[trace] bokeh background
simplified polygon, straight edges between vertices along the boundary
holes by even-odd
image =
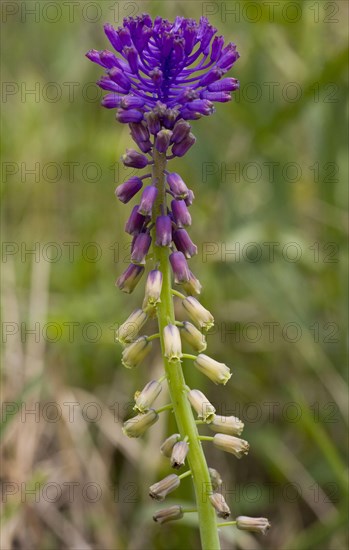
[[[2,549],[54,549],[167,550],[200,548],[195,513],[181,521],[160,527],[150,519],[155,507],[147,495],[148,486],[169,472],[169,465],[159,453],[159,444],[176,427],[167,412],[143,440],[128,440],[121,432],[122,419],[130,415],[133,392],[161,373],[161,362],[156,348],[147,364],[129,373],[120,364],[121,349],[114,342],[113,331],[142,300],[142,282],[130,298],[114,287],[114,280],[126,266],[130,241],[122,230],[130,208],[114,200],[114,187],[129,175],[118,159],[131,142],[127,128],[116,123],[112,113],[99,107],[101,95],[94,83],[102,72],[83,56],[88,49],[108,47],[102,28],[104,21],[120,25],[123,17],[145,12],[166,17],[207,15],[222,35],[236,43],[241,56],[232,73],[242,84],[232,103],[218,106],[215,116],[193,123],[198,142],[185,158],[172,164],[196,194],[191,234],[200,251],[190,264],[204,286],[203,302],[215,315],[216,327],[209,336],[208,353],[231,366],[235,374],[226,388],[215,387],[184,363],[188,384],[201,388],[222,414],[237,414],[246,424],[244,435],[251,445],[250,455],[239,462],[205,444],[209,465],[219,470],[224,480],[223,492],[235,515],[266,516],[273,524],[266,538],[226,528],[221,533],[222,548],[306,550],[346,548],[346,495],[347,387],[345,379],[346,269],[346,165],[347,2],[203,2],[199,1],[65,2],[2,2],[2,160],[3,280],[2,499]],[[187,479],[168,502],[192,504],[193,494]]]

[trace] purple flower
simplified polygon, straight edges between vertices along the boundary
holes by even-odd
[[[197,254],[197,247],[191,240],[186,230],[184,229],[178,229],[173,232],[173,240],[178,251],[182,252],[187,259]]]
[[[119,289],[128,294],[132,293],[143,274],[145,269],[144,267],[139,265],[135,265],[131,263],[128,267],[117,280],[116,284],[119,288]]]
[[[171,220],[169,216],[158,216],[156,220],[156,245],[161,246],[170,246],[172,239],[172,225]]]
[[[177,200],[178,199],[182,199],[188,196],[188,189],[186,185],[179,174],[175,173],[168,173],[166,179],[171,191]]]
[[[174,274],[175,282],[179,284],[188,282],[190,277],[190,271],[187,262],[183,253],[181,252],[173,252],[169,257],[170,263]]]
[[[143,265],[145,264],[145,259],[150,247],[152,239],[148,233],[141,233],[136,236],[134,242],[132,251],[131,260],[134,264]]]
[[[135,205],[125,226],[125,231],[131,235],[135,235],[139,234],[142,230],[145,222],[146,220],[145,216],[144,216],[138,212],[139,206],[140,205]]]
[[[149,186],[144,189],[141,200],[138,210],[139,213],[146,216],[151,216],[152,212],[152,209],[157,196],[158,192],[157,188],[154,186]]]
[[[129,167],[133,167],[137,169],[139,169],[143,168],[148,165],[149,162],[146,156],[141,154],[136,151],[132,149],[127,149],[125,154],[122,157],[122,161],[125,166]],[[138,122],[136,121],[130,121],[133,122]]]
[[[184,200],[173,200],[171,203],[172,212],[173,218],[176,224],[180,228],[186,226],[191,225],[191,216],[189,212],[186,204]]]
[[[143,184],[141,179],[137,177],[132,177],[126,181],[122,184],[117,187],[115,193],[117,197],[121,202],[126,203],[130,201],[138,192],[141,189]]]
[[[176,121],[181,118],[193,120],[213,113],[213,102],[227,100],[226,96],[219,95],[205,96],[205,92],[224,92],[229,93],[235,89],[231,79],[222,78],[231,68],[239,56],[234,44],[230,43],[225,46],[223,37],[214,37],[217,31],[204,16],[199,22],[179,16],[172,22],[157,16],[153,21],[147,13],[137,17],[124,18],[123,26],[116,28],[109,24],[104,27],[105,33],[117,55],[107,50],[102,51],[90,50],[86,55],[92,61],[104,67],[106,73],[98,83],[101,88],[125,96],[127,100],[121,99],[121,110],[133,110],[132,117],[137,118],[136,111],[141,114],[137,117],[141,120],[160,103],[165,107],[159,118],[165,128],[172,129]],[[127,122],[130,115],[125,115],[118,111],[118,121]],[[116,100],[102,100],[105,107],[112,108]],[[225,89],[215,87],[221,81],[230,81],[224,84]]]

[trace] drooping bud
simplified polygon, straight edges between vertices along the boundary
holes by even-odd
[[[147,320],[148,316],[145,312],[140,309],[135,309],[128,318],[116,331],[115,339],[123,345],[127,344],[135,340],[140,330]]]
[[[167,150],[170,144],[172,133],[170,130],[163,129],[157,134],[155,142],[155,146],[158,152],[162,153],[166,153]]]
[[[181,157],[185,155],[191,147],[195,144],[196,140],[195,136],[191,133],[189,133],[182,141],[178,143],[174,143],[173,147],[172,148],[172,153],[176,156]]]
[[[163,443],[160,448],[161,453],[165,456],[169,458],[171,457],[172,451],[175,444],[179,441],[181,437],[180,434],[176,433],[168,437]]]
[[[171,474],[162,480],[152,485],[149,489],[149,494],[152,499],[159,501],[163,501],[167,495],[179,487],[180,483],[180,478],[175,474]]]
[[[239,82],[237,79],[233,78],[225,78],[221,80],[219,80],[219,81],[209,85],[207,89],[211,92],[230,92],[235,90],[239,88]]]
[[[216,410],[214,406],[210,403],[206,396],[199,390],[194,389],[188,392],[188,398],[192,406],[197,413],[198,414],[198,418],[203,420],[204,422],[209,423],[213,421]]]
[[[142,230],[146,219],[143,215],[138,213],[139,205],[135,205],[132,210],[128,220],[125,225],[125,231],[131,235],[135,235],[140,234]]]
[[[141,413],[145,412],[149,409],[160,393],[162,389],[161,383],[155,380],[150,380],[152,381],[148,382],[141,392],[136,392],[135,397],[135,405],[133,409]]]
[[[117,121],[121,123],[134,123],[141,122],[143,118],[143,113],[136,109],[132,109],[126,110],[121,108],[117,110],[115,117]],[[136,168],[141,168],[145,166],[141,166],[135,165],[136,161],[138,165],[140,161],[135,159],[131,160],[123,157],[122,160],[126,166],[132,166]],[[132,162],[132,164],[125,164],[128,162]]]
[[[189,296],[196,295],[200,295],[202,288],[202,286],[200,282],[190,270],[189,275],[189,281],[185,282],[183,285],[183,287],[185,291]]]
[[[161,524],[174,520],[177,520],[182,518],[184,514],[183,511],[182,507],[178,505],[173,505],[173,506],[160,510],[155,513],[153,517],[154,521]]]
[[[171,220],[169,216],[158,216],[156,220],[156,245],[161,246],[170,246],[172,239],[172,225]]]
[[[164,355],[168,358],[169,362],[175,362],[179,360],[182,356],[181,342],[179,330],[175,325],[170,324],[165,327],[163,332],[164,340]]]
[[[229,517],[231,512],[230,509],[221,493],[213,493],[213,494],[209,496],[210,501],[214,508],[216,509],[218,518],[219,517],[225,519]]]
[[[125,435],[132,438],[137,438],[143,435],[149,427],[153,425],[157,421],[159,417],[155,410],[151,409],[144,414],[140,414],[124,422],[122,430]]]
[[[190,273],[189,268],[187,262],[183,253],[179,251],[180,252],[174,252],[170,254],[169,258],[172,269],[174,276],[175,283],[180,284],[184,283],[189,281]]]
[[[176,224],[179,228],[191,225],[191,216],[189,212],[186,204],[184,200],[172,200],[171,203],[171,207],[174,220]]]
[[[145,216],[151,216],[153,207],[158,193],[157,187],[151,185],[147,187],[146,187],[143,192],[138,210],[138,214],[139,213]]]
[[[179,113],[179,110],[174,108],[175,109],[166,109],[166,110],[163,116],[163,124],[165,128],[172,130],[174,126],[175,122],[178,117]],[[172,137],[172,133],[171,131],[171,135]]]
[[[102,106],[108,109],[112,109],[120,106],[122,96],[116,93],[110,93],[106,95],[102,98],[101,104]]]
[[[174,445],[171,456],[171,467],[175,469],[179,469],[184,465],[186,457],[189,451],[189,446],[187,442],[185,441],[179,441]]]
[[[134,140],[138,143],[142,141],[148,141],[150,136],[149,131],[145,123],[143,122],[138,124],[136,123],[130,124],[130,126],[131,134]]]
[[[153,270],[149,272],[145,288],[145,294],[142,308],[145,311],[152,310],[156,304],[160,302],[160,298],[162,286],[163,277],[161,271],[157,270]]]
[[[179,174],[175,173],[168,173],[166,179],[171,191],[174,195],[176,199],[185,199],[188,195],[188,189],[186,185]]]
[[[211,380],[216,384],[221,384],[225,385],[232,375],[230,369],[223,363],[221,363],[204,354],[200,353],[197,357],[194,362],[195,367],[204,374]]]
[[[147,233],[139,233],[135,238],[135,239],[131,256],[131,260],[134,264],[143,265],[145,264],[146,255],[147,255],[152,241],[151,236]]]
[[[259,518],[255,518],[244,516],[240,516],[236,518],[236,527],[241,530],[252,532],[260,533],[266,535],[267,532],[271,525],[268,519],[263,517]]]
[[[186,258],[190,258],[197,254],[197,247],[191,240],[188,233],[185,229],[178,229],[173,232],[173,240],[178,251],[182,252]]]
[[[190,133],[191,127],[189,123],[181,119],[176,122],[176,123],[173,129],[173,133],[171,138],[171,142],[174,143],[178,143],[187,137],[188,134]]]
[[[226,416],[216,415],[213,421],[210,425],[211,429],[216,432],[231,435],[241,435],[244,427],[244,423],[238,418],[234,416]]]
[[[139,169],[143,168],[148,165],[149,162],[146,156],[132,149],[127,149],[125,154],[122,157],[122,161],[125,166],[134,168]],[[134,121],[132,122],[136,122],[138,121]]]
[[[151,112],[147,112],[144,116],[146,120],[148,128],[151,134],[155,135],[160,131],[161,127],[160,121],[158,115],[152,111]]]
[[[213,491],[217,491],[220,490],[221,486],[222,486],[223,482],[219,473],[216,469],[212,468],[208,468],[209,473]]]
[[[199,330],[191,323],[187,321],[183,321],[183,325],[180,329],[181,337],[196,351],[200,353],[206,349],[207,345],[205,337],[203,333]]]
[[[129,294],[133,292],[133,291],[143,274],[145,267],[137,265],[131,263],[123,273],[119,277],[116,282],[116,284],[119,288],[122,291]]]
[[[212,315],[208,310],[204,308],[196,298],[190,296],[185,299],[182,303],[189,316],[198,327],[203,329],[208,330],[213,327],[214,323],[214,319]]]
[[[146,336],[141,336],[136,340],[125,348],[122,353],[122,364],[127,368],[133,368],[138,366],[148,354],[150,351],[152,346],[152,342],[148,340]]]
[[[121,105],[122,108],[127,110],[130,109],[141,108],[144,106],[145,100],[140,97],[130,94],[128,95],[123,96],[122,100]]]
[[[137,177],[132,177],[120,185],[116,188],[115,193],[118,199],[125,204],[131,200],[138,192],[142,187],[143,183],[141,179]]]
[[[247,441],[241,439],[234,436],[218,433],[214,435],[213,441],[214,445],[219,449],[232,454],[240,459],[243,455],[247,455],[249,450],[249,445]]]

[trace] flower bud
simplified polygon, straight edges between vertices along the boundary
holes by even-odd
[[[156,246],[170,246],[172,239],[172,225],[170,217],[162,215],[156,218]]]
[[[149,489],[149,493],[150,497],[158,501],[163,501],[167,495],[179,487],[180,483],[179,477],[175,474],[171,474],[162,480],[152,485]]]
[[[176,199],[183,199],[187,197],[188,193],[188,189],[186,185],[179,174],[175,173],[171,173],[167,174],[167,182],[170,188]]]
[[[155,380],[150,380],[152,381],[148,382],[141,392],[136,392],[135,397],[135,405],[133,409],[141,413],[145,412],[149,409],[160,393],[162,389],[161,383]]]
[[[245,530],[247,531],[259,533],[266,535],[267,531],[271,526],[267,518],[255,518],[244,516],[240,516],[236,518],[236,527],[241,530]]]
[[[195,196],[192,190],[190,189],[188,189],[188,195],[184,200],[187,206],[191,206],[192,205],[195,198]]]
[[[154,205],[158,192],[157,188],[154,186],[150,185],[144,189],[138,210],[138,213],[143,215],[146,216],[151,216],[152,214],[153,205]]]
[[[182,302],[185,309],[192,320],[198,327],[203,329],[208,330],[213,327],[214,323],[214,319],[212,315],[208,310],[204,308],[196,298],[189,296]]]
[[[153,517],[154,521],[161,524],[165,523],[169,521],[181,519],[183,516],[183,510],[181,506],[177,505],[173,505],[173,506],[160,510],[155,513]]]
[[[166,153],[167,150],[170,144],[170,140],[172,135],[172,131],[163,129],[157,134],[155,142],[155,146],[157,150],[161,153]]]
[[[169,362],[174,362],[179,360],[182,356],[181,342],[179,330],[176,325],[168,324],[164,329],[163,336],[164,334],[164,355],[168,358]]]
[[[121,107],[126,110],[130,109],[141,108],[144,106],[145,100],[140,97],[130,94],[123,96],[121,103]]]
[[[122,184],[117,187],[115,193],[117,197],[121,202],[126,203],[130,201],[138,192],[142,187],[143,183],[141,179],[137,177],[132,177],[126,181]]]
[[[204,374],[211,380],[216,384],[221,384],[225,385],[232,375],[229,368],[224,364],[217,361],[204,354],[199,354],[195,360],[194,364],[197,369]]]
[[[152,346],[152,342],[147,340],[147,336],[141,336],[136,340],[125,348],[122,353],[122,364],[127,368],[133,368],[139,365],[148,354],[150,351]]]
[[[174,126],[175,122],[178,117],[179,113],[179,110],[174,108],[175,109],[166,109],[166,110],[163,116],[163,124],[165,128],[172,130]],[[172,133],[171,131],[171,135],[172,137]]]
[[[181,119],[176,122],[176,123],[173,129],[171,140],[172,143],[178,143],[187,137],[188,134],[190,133],[191,127],[189,123]]]
[[[145,294],[143,304],[143,310],[145,311],[152,310],[156,304],[160,302],[160,298],[162,286],[163,277],[161,271],[157,270],[151,270],[148,275],[145,290]]]
[[[214,406],[210,403],[205,395],[199,390],[194,389],[188,392],[188,398],[192,406],[197,413],[198,414],[198,418],[203,420],[204,422],[209,423],[213,421],[216,410]]]
[[[214,508],[216,509],[218,518],[219,517],[225,519],[229,517],[231,512],[230,509],[221,493],[213,493],[213,494],[209,496],[210,501]]]
[[[208,468],[209,473],[213,491],[218,491],[221,487],[223,483],[223,482],[219,473],[216,469],[212,468]]]
[[[119,107],[121,102],[121,97],[119,94],[115,93],[110,93],[106,95],[102,98],[101,105],[107,109],[111,109]]]
[[[170,262],[174,276],[175,283],[179,284],[184,283],[189,281],[189,268],[187,262],[183,253],[181,252],[173,252],[169,257]]]
[[[186,258],[190,258],[197,254],[197,247],[191,240],[186,230],[184,229],[178,229],[173,232],[173,240],[178,251],[182,252]]]
[[[191,133],[189,133],[182,141],[178,143],[174,143],[174,144],[172,148],[172,153],[176,156],[181,157],[185,155],[191,147],[195,144],[196,140],[195,136]]]
[[[138,334],[140,330],[147,320],[148,316],[145,312],[140,309],[135,309],[137,310],[133,311],[126,321],[118,328],[116,332],[115,339],[123,345],[134,341]]]
[[[137,284],[142,276],[144,272],[144,267],[137,265],[131,263],[128,267],[117,280],[116,284],[119,288],[119,289],[128,294],[132,293]]]
[[[232,454],[240,459],[243,455],[247,455],[249,450],[249,445],[247,441],[241,439],[234,436],[218,433],[214,435],[213,441],[214,445],[219,449]]]
[[[213,422],[210,425],[210,427],[213,431],[225,434],[232,435],[241,435],[244,427],[244,423],[238,418],[234,416],[225,416],[215,415]]]
[[[189,451],[189,446],[187,442],[185,441],[180,441],[174,444],[171,456],[171,467],[175,469],[179,469],[184,465],[186,457]]]
[[[186,204],[184,200],[173,200],[171,203],[171,207],[174,221],[179,228],[186,226],[191,225],[191,216],[189,212]]]
[[[161,453],[165,456],[169,458],[171,457],[172,451],[175,444],[179,441],[181,437],[180,434],[176,433],[168,437],[163,443],[160,448]]]
[[[201,293],[202,287],[201,283],[200,282],[190,270],[189,272],[189,279],[187,282],[183,283],[183,288],[188,295],[190,296],[194,295],[198,295]]]
[[[206,349],[207,345],[205,337],[201,331],[196,328],[193,324],[187,321],[183,321],[183,325],[180,329],[180,333],[183,340],[190,345],[193,349],[199,353]]]
[[[148,165],[149,162],[146,156],[132,149],[127,149],[125,154],[121,157],[122,159],[123,164],[128,167],[132,167],[138,169],[144,168],[144,167]],[[133,122],[138,122],[138,120],[133,120],[135,121],[130,121]]]
[[[137,235],[141,232],[145,222],[146,218],[142,214],[138,213],[138,211],[139,205],[135,205],[132,210],[129,218],[125,225],[125,231],[130,234],[133,235]]]
[[[159,118],[157,114],[153,112],[146,112],[144,116],[146,120],[147,126],[151,134],[156,135],[160,130],[161,126]]]
[[[145,265],[145,260],[149,250],[152,241],[151,236],[147,233],[139,233],[135,238],[134,242],[131,256],[131,260],[134,264],[141,265]]]
[[[117,111],[115,116],[117,121],[121,123],[134,123],[141,122],[143,118],[143,113],[136,109],[130,109],[128,110],[119,108]],[[132,166],[136,168],[143,168],[144,166],[139,165],[141,160],[137,159],[133,156],[132,161],[129,156],[128,158],[125,154],[122,158],[123,162],[126,166],[131,166],[131,164],[125,164],[131,162],[132,162]]]
[[[131,135],[137,144],[140,142],[144,142],[148,141],[150,136],[149,131],[145,123],[143,122],[141,123],[131,123],[130,125]]]
[[[137,438],[143,435],[149,427],[153,425],[157,421],[159,417],[155,410],[151,409],[144,414],[140,414],[124,422],[122,430],[125,435],[132,438]]]

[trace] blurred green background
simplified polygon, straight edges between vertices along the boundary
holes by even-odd
[[[3,312],[2,549],[97,549],[124,550],[200,548],[195,513],[178,522],[159,527],[151,518],[154,507],[147,494],[148,486],[170,472],[158,446],[175,425],[166,412],[144,440],[128,440],[121,433],[122,418],[130,414],[131,395],[162,370],[156,347],[148,363],[129,373],[120,364],[121,348],[113,342],[113,329],[142,301],[143,281],[130,298],[114,287],[114,281],[127,264],[129,240],[122,230],[130,208],[114,200],[114,187],[130,174],[118,160],[131,142],[127,128],[115,122],[113,113],[99,107],[100,95],[94,84],[102,72],[84,57],[86,50],[109,48],[102,26],[105,21],[120,25],[123,17],[144,12],[170,18],[180,15],[197,18],[205,14],[224,36],[237,44],[241,57],[231,74],[242,82],[233,102],[218,106],[215,116],[192,123],[198,142],[186,157],[171,164],[195,192],[191,234],[200,251],[190,264],[204,286],[202,301],[215,315],[216,327],[208,337],[208,354],[231,366],[234,374],[228,387],[218,388],[183,364],[189,385],[201,388],[222,414],[235,414],[245,421],[245,437],[252,447],[249,456],[239,462],[205,444],[209,465],[219,470],[224,480],[223,491],[234,515],[266,516],[273,525],[265,538],[226,528],[221,533],[222,549],[346,549],[346,497],[347,385],[345,380],[346,270],[347,129],[347,2],[203,2],[197,1],[77,2],[2,2],[2,128]],[[192,503],[193,493],[187,479],[169,502]]]

